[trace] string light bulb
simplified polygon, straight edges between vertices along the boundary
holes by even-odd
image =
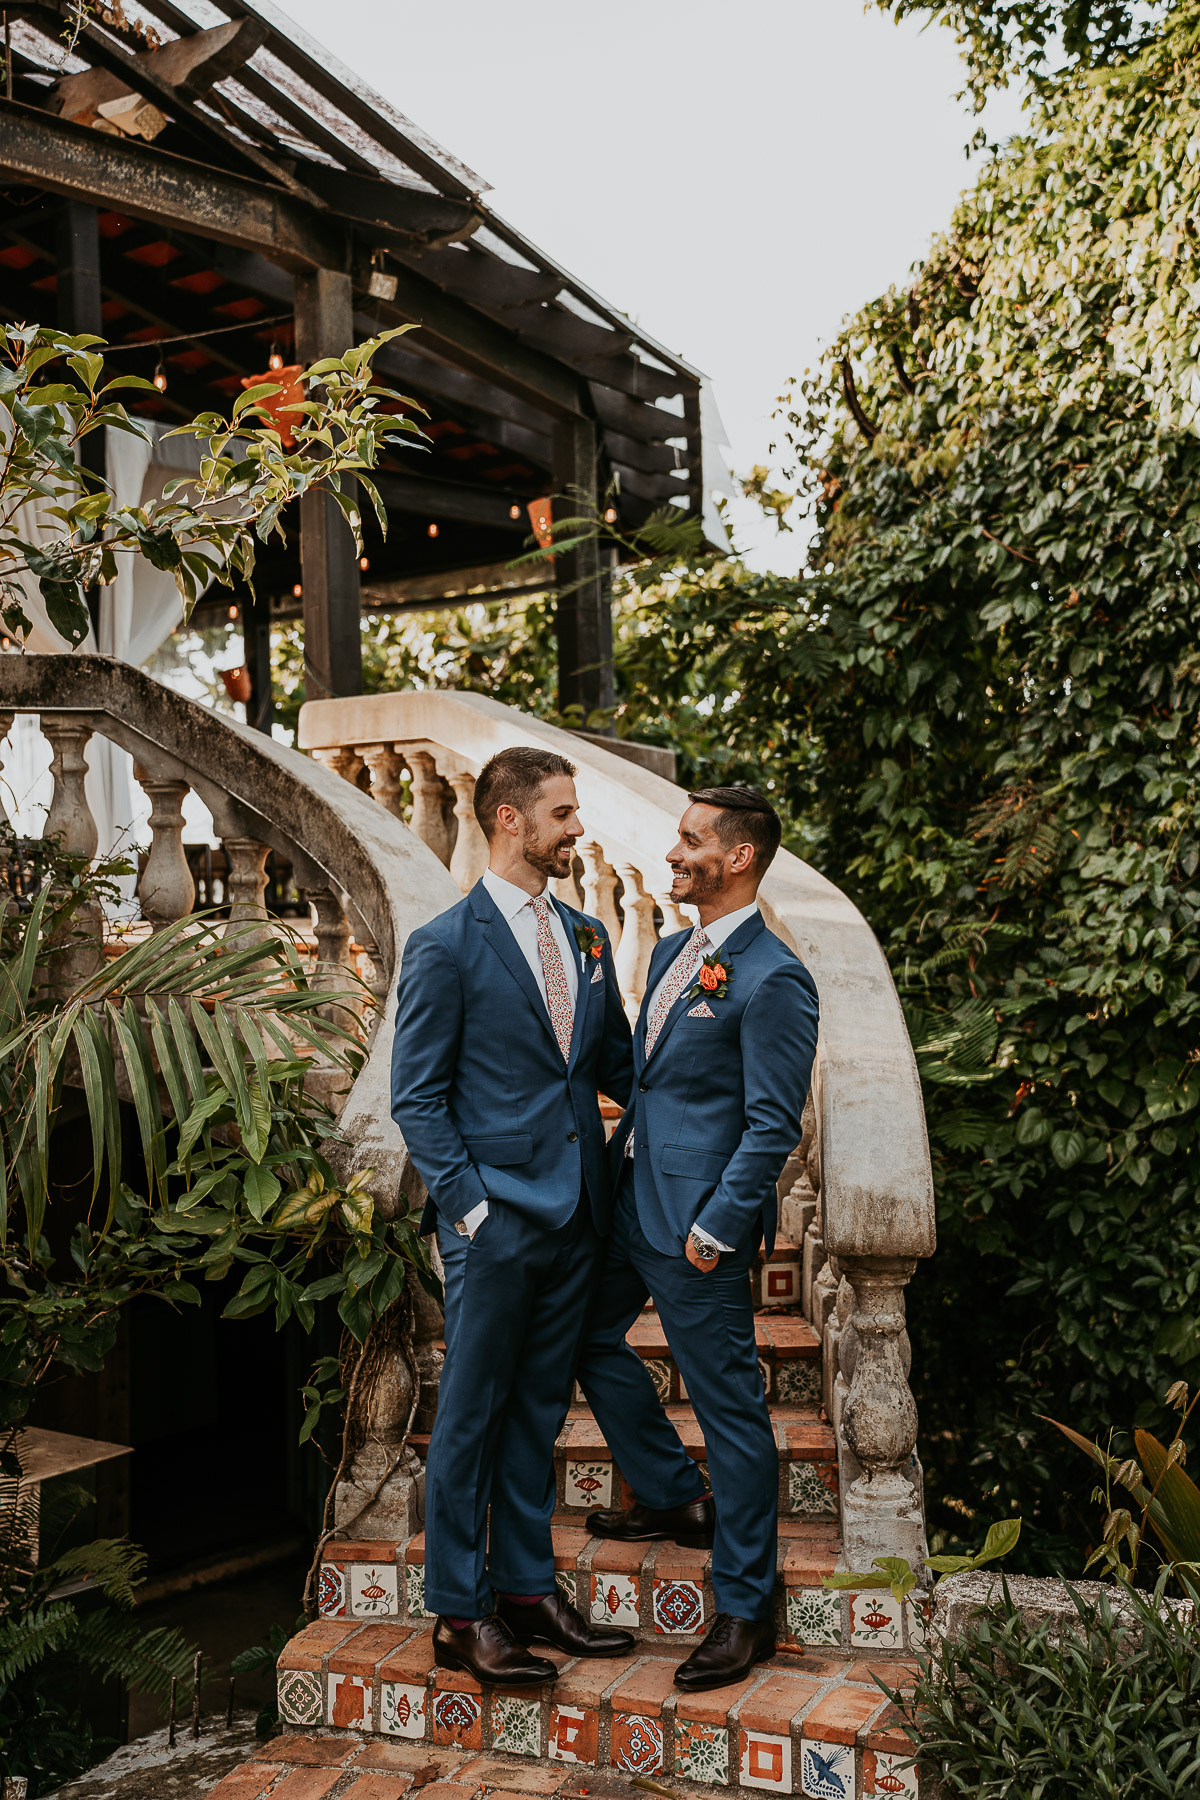
[[[430,522],[427,527],[427,535],[432,539],[439,537],[439,525],[435,522]]]
[[[168,380],[163,363],[160,356],[153,378],[153,386],[161,393],[166,391],[168,384]]]
[[[603,517],[605,523],[611,525],[617,522],[617,513],[615,507],[609,506],[605,511]]]
[[[303,593],[303,588],[301,583],[295,583],[292,590],[293,597],[298,599],[302,597]]]
[[[509,509],[509,515],[511,520],[518,520],[521,516],[521,509],[518,503],[513,503]]]
[[[270,370],[275,371],[283,368],[283,359],[276,343],[272,343],[268,364]]]
[[[239,609],[237,605],[233,604],[228,607],[228,617],[230,621],[236,621],[239,616]]]
[[[370,567],[369,558],[364,554],[359,560],[359,568],[362,573],[368,572]]]

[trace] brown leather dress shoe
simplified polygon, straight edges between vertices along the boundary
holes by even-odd
[[[595,1626],[568,1603],[557,1587],[534,1604],[519,1604],[499,1598],[497,1604],[498,1614],[518,1642],[525,1644],[535,1641],[545,1642],[574,1656],[591,1657],[611,1656],[634,1650],[636,1640],[632,1633],[618,1628]]]
[[[703,1641],[677,1670],[674,1678],[676,1687],[692,1692],[725,1686],[743,1679],[757,1663],[769,1660],[776,1651],[774,1621],[747,1621],[725,1613],[717,1613]]]
[[[630,1542],[672,1540],[681,1546],[692,1548],[709,1548],[713,1545],[715,1510],[712,1496],[706,1493],[683,1505],[665,1510],[656,1510],[636,1503],[630,1510],[608,1509],[589,1514],[586,1522],[588,1531],[604,1538]]]
[[[551,1661],[532,1655],[517,1643],[504,1620],[494,1614],[470,1622],[460,1629],[455,1628],[446,1617],[439,1617],[433,1633],[435,1666],[468,1672],[482,1684],[523,1685],[542,1685],[556,1680],[558,1670]]]

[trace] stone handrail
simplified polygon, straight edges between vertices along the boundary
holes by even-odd
[[[860,912],[838,888],[794,855],[780,851],[759,895],[768,923],[810,966],[821,995],[821,1030],[810,1122],[781,1183],[783,1230],[803,1242],[802,1294],[809,1317],[823,1337],[825,1405],[838,1433],[845,1551],[850,1566],[867,1566],[875,1554],[902,1554],[919,1564],[925,1550],[914,1405],[908,1383],[903,1291],[917,1264],[935,1248],[934,1198],[920,1085],[899,1001],[881,947]],[[507,746],[536,743],[574,761],[584,829],[576,873],[558,886],[559,894],[600,917],[612,935],[621,990],[632,1017],[637,1011],[658,929],[673,930],[692,921],[670,898],[666,856],[688,797],[675,785],[589,741],[477,694],[422,690],[308,703],[301,712],[298,744],[330,769],[367,788],[386,810],[408,819],[466,893],[486,865],[487,848],[470,806],[475,778],[487,758]]]

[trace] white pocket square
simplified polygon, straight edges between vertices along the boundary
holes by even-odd
[[[590,979],[590,985],[593,985],[603,980],[603,969],[601,965],[597,964]]]
[[[705,1000],[701,1000],[698,1004],[689,1010],[685,1016],[691,1018],[704,1018],[711,1019],[716,1016]]]

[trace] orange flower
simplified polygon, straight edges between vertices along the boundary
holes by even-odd
[[[698,979],[701,986],[707,991],[712,992],[717,988],[722,977],[718,975],[717,970],[711,966],[705,965],[700,968]]]
[[[598,960],[602,957],[603,949],[603,941],[599,940],[592,945],[591,954],[594,959]]]

